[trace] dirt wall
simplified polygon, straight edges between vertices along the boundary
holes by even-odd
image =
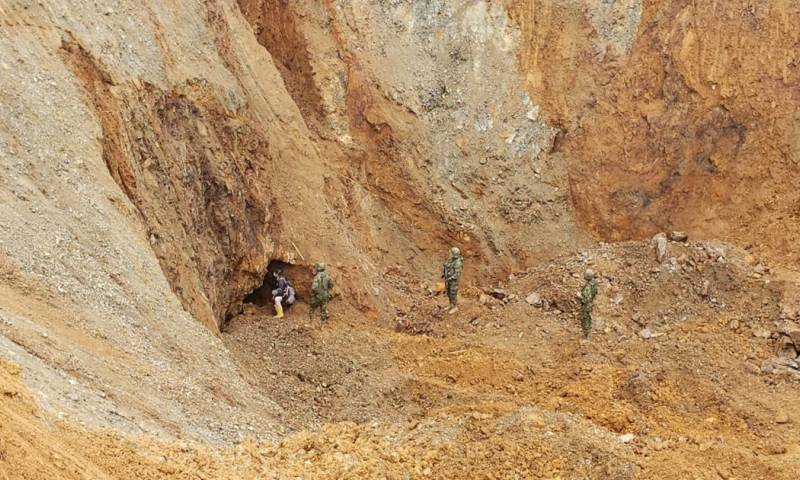
[[[769,254],[787,264],[796,264],[800,250],[796,247],[798,194],[796,190],[800,157],[796,116],[798,101],[798,6],[791,2],[699,2],[677,1],[574,2],[544,0],[509,2],[509,7],[523,34],[518,57],[532,97],[542,104],[543,115],[563,131],[558,150],[569,159],[570,189],[578,221],[598,238],[609,240],[646,237],[669,228],[685,229],[698,236],[724,238]]]

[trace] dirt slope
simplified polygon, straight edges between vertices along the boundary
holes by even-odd
[[[601,444],[614,444],[615,438],[571,416],[542,412],[532,408],[515,411],[506,406],[488,405],[476,407],[467,416],[443,412],[424,422],[391,426],[344,424],[328,426],[316,433],[304,433],[288,437],[278,445],[261,444],[251,441],[220,451],[213,451],[202,445],[165,443],[149,440],[130,441],[113,434],[79,432],[66,427],[46,428],[35,416],[35,412],[11,365],[3,363],[0,370],[3,381],[0,415],[4,422],[0,426],[0,474],[9,479],[63,478],[68,479],[140,478],[145,479],[172,478],[184,479],[197,478],[284,479],[387,478],[396,479],[422,475],[431,478],[451,478],[464,475],[486,478],[494,473],[516,471],[521,479],[536,474],[561,472],[594,477],[612,475],[616,478],[631,478],[630,451],[624,446],[606,447]],[[591,452],[591,463],[584,463],[587,451]],[[500,436],[486,433],[499,432]]]
[[[425,313],[446,301],[440,296],[427,297],[416,314],[433,324],[427,337],[390,332],[340,311],[329,325],[306,320],[300,310],[278,323],[256,307],[237,320],[225,340],[249,378],[279,402],[287,415],[283,421],[299,431],[276,444],[247,440],[237,446],[213,450],[207,446],[79,431],[67,425],[45,427],[35,413],[13,366],[3,365],[3,441],[0,469],[41,479],[46,471],[71,479],[96,469],[91,478],[140,476],[144,478],[550,478],[791,478],[800,464],[800,440],[795,429],[800,413],[795,401],[800,373],[790,368],[762,368],[772,363],[779,329],[775,324],[784,299],[771,274],[756,280],[745,254],[720,244],[669,245],[672,261],[658,267],[647,244],[605,246],[562,258],[548,266],[521,273],[503,288],[514,300],[480,302],[470,295],[456,317],[438,318]],[[602,275],[592,341],[579,342],[574,296],[580,281],[572,275],[589,265]],[[535,289],[544,303],[536,308],[520,298]],[[42,461],[19,460],[30,451]],[[80,445],[79,454],[61,444]],[[643,328],[652,330],[649,338],[642,337]],[[709,280],[708,296],[702,290]]]
[[[398,306],[399,325],[428,323],[425,336],[393,335],[352,319],[343,311],[331,326],[305,320],[302,310],[287,322],[276,322],[257,309],[236,320],[227,338],[228,345],[259,385],[274,392],[273,396],[301,426],[340,421],[425,423],[444,412],[465,419],[491,405],[505,412],[537,408],[587,419],[617,444],[631,447],[627,454],[616,453],[610,464],[621,469],[601,475],[602,470],[538,469],[545,458],[534,460],[535,468],[526,477],[521,463],[492,464],[498,478],[551,478],[563,473],[564,478],[790,478],[800,463],[800,441],[795,428],[800,412],[794,400],[800,380],[800,342],[786,348],[787,331],[800,332],[798,305],[791,299],[792,286],[780,282],[749,253],[722,243],[669,243],[666,262],[659,264],[649,243],[606,245],[562,257],[548,265],[518,273],[500,289],[509,301],[468,296],[456,317],[441,316],[445,301],[440,295],[420,299],[410,291],[406,302]],[[601,275],[594,334],[589,342],[581,342],[576,295],[581,285],[580,273],[589,266]],[[599,467],[607,461],[591,446],[567,448],[589,465]],[[483,432],[490,439],[504,444],[521,441],[513,434],[496,426]],[[534,307],[524,300],[532,291],[538,294],[543,304]],[[452,478],[452,472],[433,469],[436,478]]]

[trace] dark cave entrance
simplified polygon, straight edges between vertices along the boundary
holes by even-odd
[[[291,264],[277,260],[272,260],[268,265],[267,271],[265,274],[262,285],[253,290],[244,300],[245,303],[249,303],[260,306],[273,305],[272,292],[277,286],[277,281],[275,274],[281,271],[286,275]]]
[[[302,265],[297,265],[278,260],[271,260],[266,271],[262,285],[253,290],[244,300],[244,303],[250,303],[259,306],[268,306],[273,305],[272,292],[277,286],[277,281],[275,274],[280,271],[283,272],[288,282],[295,289],[296,297],[296,301],[302,301],[306,296],[313,275],[310,269]]]

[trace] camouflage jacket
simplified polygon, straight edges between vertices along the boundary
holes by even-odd
[[[319,298],[320,297],[324,298],[330,296],[330,290],[334,285],[334,283],[330,276],[325,272],[319,272],[314,278],[312,284],[312,291],[314,296]]]
[[[597,280],[594,279],[590,281],[587,281],[583,288],[581,292],[581,303],[582,307],[586,308],[592,304],[598,292]]]
[[[453,281],[458,282],[461,276],[463,267],[463,257],[459,256],[451,256],[444,265],[444,277],[446,282],[451,282]]]

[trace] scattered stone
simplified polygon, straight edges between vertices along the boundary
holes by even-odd
[[[785,336],[789,338],[796,347],[800,347],[800,326],[796,322],[788,321],[784,321],[779,324],[777,328],[777,333]]]
[[[479,303],[482,305],[486,305],[491,301],[491,297],[488,295],[482,293],[479,297]]]
[[[729,325],[730,329],[735,331],[739,329],[740,327],[740,322],[737,320],[735,319],[731,321]]]
[[[705,298],[709,296],[710,290],[710,282],[709,280],[705,280],[702,285],[700,293],[701,296]]]
[[[653,333],[649,328],[645,328],[641,330],[640,330],[638,334],[641,338],[645,339],[649,339],[653,337]]]
[[[671,231],[668,236],[669,240],[676,242],[687,242],[688,240],[688,234],[684,232],[680,231]]]
[[[787,424],[791,422],[791,420],[787,413],[782,411],[779,411],[776,415],[775,419],[775,423],[780,424]]]
[[[492,288],[491,295],[494,297],[500,300],[501,300],[505,299],[508,295],[507,291],[503,289],[497,288],[493,289]]]
[[[763,372],[761,370],[757,365],[749,362],[745,364],[745,365],[748,372],[754,375],[757,375]]]
[[[652,442],[651,447],[652,448],[656,451],[661,451],[667,449],[670,445],[670,441],[666,440],[656,437]]]
[[[782,357],[793,359],[797,357],[798,353],[795,343],[789,338],[785,336],[778,338],[776,352],[777,356]]]
[[[721,466],[717,466],[716,470],[719,477],[723,480],[732,480],[732,475],[730,471],[725,468]]]
[[[604,318],[596,316],[593,320],[593,329],[597,331],[605,331],[607,327]]]
[[[658,234],[653,237],[652,242],[655,248],[656,259],[659,263],[663,262],[666,256],[667,252],[667,238],[666,234],[662,232]]]
[[[752,333],[753,336],[757,338],[762,338],[766,339],[771,337],[771,332],[767,330],[761,329],[757,329],[759,330],[754,330]]]
[[[628,434],[621,435],[619,438],[622,443],[626,443],[626,444],[631,442],[635,439],[635,435],[631,433],[626,433]]]
[[[766,449],[767,454],[772,455],[781,455],[786,454],[787,450],[786,446],[776,441],[772,441],[767,444]]]
[[[523,381],[525,377],[524,376],[521,372],[515,372],[512,377],[515,381],[520,382],[522,382]]]
[[[534,292],[533,292],[526,297],[526,301],[529,305],[533,306],[538,307],[542,306],[542,300],[539,294]]]
[[[773,373],[777,371],[799,373],[796,371],[800,370],[800,366],[795,359],[781,357],[775,357],[765,361],[762,365],[762,373]]]

